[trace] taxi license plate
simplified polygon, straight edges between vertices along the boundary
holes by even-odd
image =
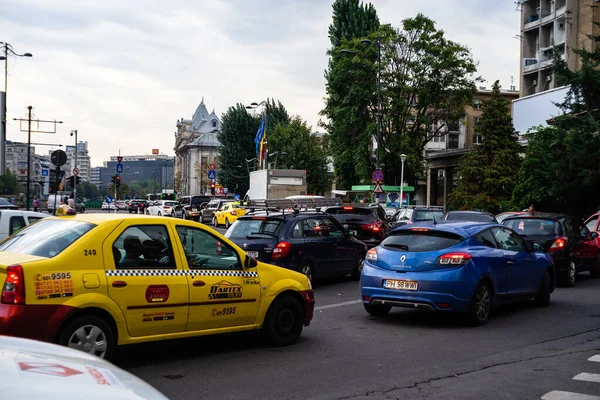
[[[399,280],[384,280],[383,284],[384,288],[390,289],[401,290],[405,290],[414,291],[418,290],[418,282],[413,281]]]
[[[256,259],[260,258],[259,257],[259,252],[257,251],[247,251],[247,254],[252,257]]]

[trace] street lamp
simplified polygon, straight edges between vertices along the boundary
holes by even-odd
[[[265,159],[260,161],[264,161],[266,169],[268,169],[268,160],[269,156],[266,137],[266,127],[268,119],[268,103],[265,99],[259,103],[255,102],[251,103],[244,108],[249,109],[255,109],[261,106],[265,106],[265,113],[264,111],[265,119],[264,133],[265,139]]]
[[[76,130],[71,130],[70,135],[70,136],[75,137],[75,147],[74,162],[74,166],[72,171],[71,171],[73,176],[74,174],[73,183],[73,197],[75,202],[76,202],[77,196],[77,176],[75,176],[74,172],[77,167],[78,139],[78,131]]]
[[[277,169],[277,163],[279,155],[283,156],[287,156],[288,154],[287,152],[283,151],[282,152],[276,151],[270,155],[275,157],[275,168],[273,169]]]
[[[404,172],[404,163],[406,159],[406,155],[405,154],[401,154],[400,156],[401,162],[401,180],[400,199],[400,208],[402,208],[403,198],[403,194],[404,182],[403,178]]]
[[[363,39],[359,42],[363,45],[370,46],[375,43],[377,44],[377,62],[378,66],[377,81],[377,135],[376,140],[377,144],[376,157],[376,169],[380,169],[380,158],[381,136],[381,119],[382,115],[381,104],[381,38],[378,36],[375,42],[367,39]],[[359,52],[354,52],[347,49],[343,49],[338,53],[343,54],[355,55]]]
[[[17,54],[9,43],[5,42],[0,42],[0,45],[4,47],[4,55],[0,56],[0,60],[4,60],[4,104],[1,111],[1,120],[0,139],[0,177],[6,174],[6,151],[5,147],[6,145],[7,99],[8,58],[9,52],[16,57],[32,57],[32,53]]]

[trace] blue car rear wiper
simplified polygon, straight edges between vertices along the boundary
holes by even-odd
[[[384,244],[384,247],[388,247],[397,248],[407,251],[409,251],[409,247],[407,245],[399,244],[395,244],[391,243],[393,244]]]

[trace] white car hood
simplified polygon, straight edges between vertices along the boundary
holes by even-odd
[[[0,336],[0,386],[3,398],[16,398],[32,400],[46,400],[55,398],[65,400],[77,399],[96,400],[131,400],[150,399],[163,400],[167,398],[145,382],[108,362],[88,354],[61,346],[25,339]]]

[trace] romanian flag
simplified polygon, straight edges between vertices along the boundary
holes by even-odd
[[[256,148],[257,154],[258,164],[261,165],[265,159],[266,153],[266,146],[267,142],[266,131],[267,121],[266,117],[267,116],[263,117],[255,138]]]

